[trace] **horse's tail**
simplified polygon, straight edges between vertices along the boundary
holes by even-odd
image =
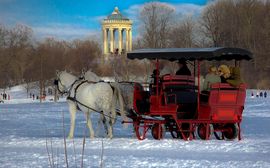
[[[122,96],[121,91],[117,83],[113,82],[115,83],[111,83],[109,84],[113,87],[114,91],[114,100],[115,98],[114,102],[115,101],[113,104],[115,104],[114,106],[116,106],[116,105],[116,101],[115,100],[117,100],[118,100],[120,109],[120,114],[123,120],[123,121],[127,121],[127,117],[125,112],[124,109],[124,101]],[[115,108],[114,109],[115,111]],[[126,124],[125,125],[126,127]]]

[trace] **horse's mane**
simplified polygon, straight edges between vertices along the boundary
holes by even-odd
[[[95,74],[95,73],[90,70],[89,70],[85,72],[83,76],[84,76],[85,80],[87,80],[93,82],[97,82],[101,81],[101,78]]]

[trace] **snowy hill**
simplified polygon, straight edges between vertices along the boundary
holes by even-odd
[[[218,141],[213,137],[208,141],[197,140],[187,141],[172,139],[168,133],[165,139],[158,141],[153,139],[149,133],[146,140],[142,141],[137,140],[134,136],[131,125],[127,128],[123,128],[119,120],[114,127],[114,139],[101,138],[104,136],[103,129],[97,127],[98,114],[92,114],[95,128],[98,137],[94,139],[89,139],[89,134],[88,130],[85,131],[85,121],[83,113],[77,113],[75,136],[74,141],[67,139],[67,150],[69,167],[80,167],[82,159],[83,138],[86,134],[85,148],[83,158],[83,167],[101,167],[101,159],[104,167],[175,167],[241,167],[245,168],[250,167],[270,167],[270,110],[270,98],[251,98],[247,96],[242,125],[243,140],[227,141]],[[10,95],[11,99],[0,105],[0,167],[26,167],[66,167],[64,151],[63,124],[63,116],[64,114],[65,135],[69,130],[69,115],[67,103],[65,101],[56,103],[49,101],[42,103],[38,103],[39,101],[28,98],[22,87],[16,87],[6,92]],[[251,95],[249,90],[247,95]]]
[[[9,100],[7,97],[7,100],[4,100],[5,104],[13,104],[30,103],[39,103],[40,101],[40,100],[36,98],[40,93],[39,92],[37,89],[30,89],[29,93],[27,95],[26,86],[24,85],[17,85],[19,86],[15,86],[8,89],[0,89],[0,93],[7,93],[5,94],[9,95]],[[54,96],[53,95],[49,95],[47,96],[46,96],[45,100],[42,101],[46,102],[51,102],[54,100]],[[60,98],[59,102],[65,101],[65,98]],[[32,96],[31,95],[31,99],[30,97],[30,93],[35,96],[34,100]]]

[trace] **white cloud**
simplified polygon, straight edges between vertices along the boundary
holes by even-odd
[[[67,40],[80,39],[89,37],[94,36],[98,36],[102,33],[101,32],[97,30],[93,30],[73,25],[63,24],[53,24],[55,25],[50,24],[52,25],[40,26],[32,27],[33,30],[35,35],[38,39],[41,39],[49,37],[53,37],[59,39]]]
[[[176,13],[181,15],[184,16],[196,16],[200,15],[200,14],[205,6],[202,6],[194,4],[176,4],[178,5],[174,5],[174,7],[176,11]]]
[[[199,15],[204,7],[204,6],[188,3],[170,4],[172,3],[159,2],[162,4],[168,5],[169,6],[174,9],[176,14],[179,15],[179,14],[184,16],[187,15]],[[144,4],[139,4],[131,6],[127,9],[123,11],[126,15],[127,13],[127,17],[133,20],[137,20],[140,12],[141,11],[143,7],[146,3]]]
[[[195,16],[193,17],[199,16],[202,11],[202,10],[204,7],[205,6],[195,5],[197,4],[185,3],[174,4],[170,3],[160,2],[159,3],[169,6],[175,10],[175,13],[178,19],[180,17],[191,16]],[[139,27],[139,16],[140,12],[143,8],[143,7],[146,3],[142,4],[138,4],[131,6],[127,9],[123,11],[122,10],[122,14],[132,20],[133,20],[133,29],[135,29],[135,31],[138,31]],[[134,34],[135,36],[139,34]]]

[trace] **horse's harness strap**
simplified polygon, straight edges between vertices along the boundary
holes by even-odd
[[[83,84],[87,82],[88,81],[83,81],[77,85],[74,90],[74,97],[76,100],[76,96],[78,88]]]
[[[105,116],[109,117],[109,118],[117,120],[117,118],[112,117],[108,115],[103,114],[105,113],[100,112],[95,109],[88,106],[82,103],[76,99],[76,94],[79,87],[83,84],[87,82],[88,83],[92,83],[94,84],[99,82],[93,82],[85,80],[78,84],[74,89],[74,97],[72,97],[70,96],[72,87],[73,87],[76,82],[80,80],[76,80],[72,85],[69,92],[69,96],[66,98],[71,101],[76,102],[77,106],[77,109],[81,111],[83,111],[79,108],[78,104],[79,104],[89,109]],[[110,85],[113,91],[114,93],[114,88]],[[105,81],[100,81],[103,82]]]

